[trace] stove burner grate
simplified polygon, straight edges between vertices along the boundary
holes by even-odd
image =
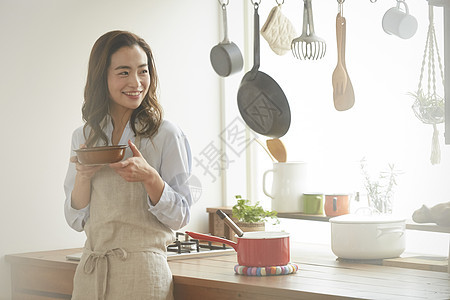
[[[191,239],[187,234],[180,232],[176,232],[176,240],[171,244],[167,246],[167,252],[175,252],[179,254],[183,253],[200,252],[200,248],[208,250],[222,250],[231,249],[226,244],[216,245],[209,241],[206,243],[201,243],[196,239]],[[184,240],[180,240],[180,237],[184,237]]]
[[[205,248],[211,250],[218,250],[229,249],[226,244],[216,245],[215,245],[210,241],[208,241],[207,244],[202,244],[198,245],[202,248]]]
[[[196,252],[200,252],[199,241],[197,240],[182,241],[176,240],[175,242],[167,246],[167,251],[172,252],[176,252],[180,254],[183,253],[189,253],[193,250],[196,250]]]

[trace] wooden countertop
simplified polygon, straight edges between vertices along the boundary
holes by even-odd
[[[241,299],[250,299],[242,296],[246,293],[266,295],[265,299],[283,298],[288,299],[336,299],[340,298],[377,299],[450,299],[450,275],[446,273],[390,267],[378,265],[338,261],[327,247],[315,245],[298,245],[293,245],[291,260],[299,264],[300,269],[296,274],[280,276],[258,277],[234,275],[233,268],[236,263],[236,255],[222,256],[205,259],[190,259],[182,261],[171,261],[170,265],[175,278],[175,283],[193,284],[197,286],[225,288],[234,291],[234,297],[224,298],[223,299]]]
[[[256,277],[236,275],[233,268],[237,261],[235,253],[221,256],[176,260],[168,261],[174,277],[176,299],[211,299],[212,294],[217,299],[274,299],[278,298],[289,299],[349,299],[353,298],[364,299],[450,299],[450,277],[449,273],[409,269],[342,261],[337,261],[328,246],[304,244],[291,244],[291,260],[299,265],[300,269],[296,274],[278,276]],[[74,271],[78,262],[67,261],[64,256],[81,251],[78,249],[62,250],[28,253],[7,256],[7,261],[14,266],[21,266],[28,265],[63,271]],[[58,285],[68,285],[60,282]]]

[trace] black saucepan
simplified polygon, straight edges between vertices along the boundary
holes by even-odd
[[[248,126],[257,133],[274,138],[278,138],[286,134],[290,126],[291,118],[291,114],[289,104],[283,91],[274,79],[268,75],[258,70],[260,65],[260,49],[259,26],[258,4],[254,3],[254,65],[252,69],[244,75],[239,88],[237,97],[239,110],[242,117]]]
[[[222,6],[223,23],[224,31],[224,40],[217,45],[212,48],[210,54],[210,60],[213,68],[216,73],[222,77],[226,77],[232,74],[240,71],[243,67],[243,58],[240,50],[236,44],[230,41],[228,37],[226,4],[224,3]]]

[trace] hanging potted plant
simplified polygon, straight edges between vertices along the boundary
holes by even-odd
[[[279,222],[276,211],[267,211],[257,202],[252,206],[250,200],[244,199],[239,195],[235,196],[237,202],[232,208],[232,217],[236,220],[236,224],[240,227],[242,231],[246,232],[253,231],[265,231],[265,223],[270,220],[272,220],[273,224],[278,224]]]

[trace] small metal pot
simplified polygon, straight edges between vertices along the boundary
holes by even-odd
[[[212,48],[210,54],[210,59],[212,66],[214,70],[219,76],[226,77],[234,73],[241,71],[243,67],[243,58],[240,50],[236,44],[230,41],[228,37],[226,4],[222,4],[224,35],[224,40],[217,45]]]
[[[242,266],[257,267],[282,266],[288,264],[290,260],[290,253],[289,234],[284,232],[244,232],[243,237],[237,237],[237,243],[232,241],[214,236],[199,233],[189,232],[185,233],[192,237],[192,238],[226,244],[234,248],[237,253],[238,264]]]

